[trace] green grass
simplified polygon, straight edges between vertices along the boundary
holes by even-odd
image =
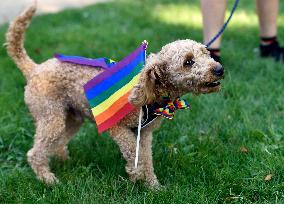
[[[108,134],[98,135],[94,124],[87,122],[76,137],[70,142],[69,147],[71,159],[63,164],[54,160],[50,161],[52,168],[60,180],[60,184],[48,188],[38,181],[26,161],[26,153],[32,146],[34,130],[32,119],[23,101],[23,94],[25,81],[21,73],[7,56],[4,46],[0,48],[0,203],[284,203],[284,93],[284,70],[282,65],[268,59],[261,59],[253,51],[258,45],[258,26],[253,1],[242,1],[240,6],[224,36],[223,45],[223,58],[226,75],[221,93],[198,96],[186,95],[192,107],[189,111],[180,111],[173,121],[165,121],[160,129],[154,133],[153,147],[155,171],[160,181],[166,187],[158,192],[148,190],[142,183],[134,184],[129,181],[124,170],[125,163],[116,144],[111,140]],[[166,43],[179,39],[190,38],[198,41],[202,41],[202,26],[198,0],[176,0],[174,4],[169,0],[147,0],[139,1],[125,0],[96,5],[76,10],[66,10],[57,14],[39,16],[34,19],[28,31],[25,46],[33,59],[38,62],[48,59],[56,52],[91,57],[108,57],[119,60],[134,49],[146,38],[149,42],[149,52],[156,52]],[[279,36],[284,36],[284,16],[282,12],[279,21]],[[4,44],[4,35],[8,25],[0,27],[0,44]],[[271,181],[264,181],[264,177],[269,174],[273,174]],[[244,153],[239,150],[243,146],[249,149],[248,153]],[[281,2],[282,11],[284,6]]]

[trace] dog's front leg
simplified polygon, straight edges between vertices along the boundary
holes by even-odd
[[[156,175],[155,175],[153,166],[152,153],[152,128],[145,128],[142,132],[140,144],[140,156],[139,154],[140,165],[142,165],[145,177],[145,182],[150,186],[154,188],[159,188],[160,185]]]
[[[151,148],[152,136],[152,132],[146,129],[141,132],[140,150],[139,157],[138,168],[135,168],[134,164],[136,149],[136,136],[131,129],[121,126],[116,126],[109,131],[112,137],[116,142],[119,146],[124,158],[127,161],[126,170],[130,178],[130,180],[134,182],[138,180],[143,180],[151,187],[157,188],[160,185],[154,172],[152,161],[152,152]]]
[[[145,177],[140,164],[139,168],[135,169],[134,164],[135,156],[136,140],[136,136],[131,129],[128,128],[123,126],[116,126],[110,129],[110,134],[111,136],[116,142],[119,146],[120,150],[123,155],[124,158],[127,162],[126,167],[126,171],[128,174],[130,178],[130,180],[134,182],[138,180],[144,180]]]

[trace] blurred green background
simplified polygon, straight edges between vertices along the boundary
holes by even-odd
[[[23,100],[25,79],[7,55],[4,46],[0,46],[0,203],[216,203],[284,203],[284,94],[284,66],[269,59],[261,59],[254,50],[258,47],[258,23],[253,1],[241,1],[240,5],[223,37],[223,63],[226,73],[222,91],[215,94],[196,96],[189,94],[185,96],[191,104],[191,109],[187,111],[180,111],[172,122],[165,120],[161,128],[155,132],[153,142],[153,151],[155,172],[164,188],[157,192],[149,190],[141,183],[134,184],[129,181],[124,169],[125,163],[117,146],[106,133],[98,135],[94,124],[86,122],[77,135],[69,144],[70,160],[64,163],[51,159],[51,166],[61,182],[49,188],[37,180],[26,160],[26,153],[32,146],[34,130],[33,121]],[[25,46],[30,56],[39,63],[51,58],[55,52],[71,55],[78,55],[92,58],[107,57],[118,60],[122,58],[137,47],[145,38],[149,43],[148,52],[156,52],[166,43],[179,39],[189,38],[198,41],[202,41],[202,19],[198,0],[142,0],[138,1],[128,0],[118,0],[94,5],[78,9],[68,9],[55,14],[42,15],[35,17],[26,35]],[[284,15],[282,11],[279,18],[279,41],[284,45]],[[4,35],[8,26],[3,24],[0,28],[0,44],[5,43]],[[272,175],[271,180],[265,181],[266,175]],[[284,8],[284,3],[280,2],[281,12]],[[230,1],[228,9],[234,2]]]

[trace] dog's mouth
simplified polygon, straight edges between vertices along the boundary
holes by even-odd
[[[204,85],[205,87],[212,88],[219,86],[221,83],[220,81],[216,81],[212,82],[206,82]]]
[[[221,79],[217,80],[216,81],[203,83],[200,87],[199,90],[201,93],[205,93],[218,92],[220,89],[221,82],[220,81]]]

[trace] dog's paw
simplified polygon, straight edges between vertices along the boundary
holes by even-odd
[[[161,185],[157,179],[150,179],[152,180],[148,180],[144,183],[152,190],[158,190],[156,191],[162,190],[163,186]]]
[[[53,173],[45,173],[40,177],[38,178],[46,184],[49,185],[53,185],[59,182],[59,181]]]
[[[139,180],[144,180],[145,176],[143,172],[141,167],[136,168],[132,168],[126,167],[126,172],[128,173],[129,177],[129,179],[133,182],[135,182]]]

